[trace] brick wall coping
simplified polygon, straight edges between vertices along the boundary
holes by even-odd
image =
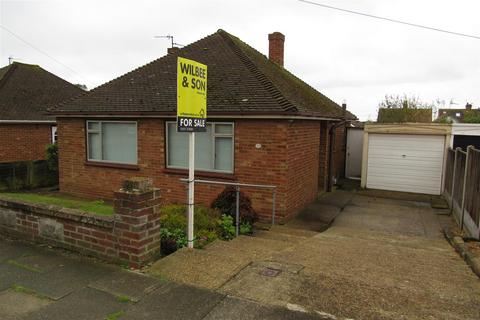
[[[114,216],[102,216],[76,209],[65,208],[59,206],[28,202],[20,200],[13,200],[0,196],[0,207],[20,211],[26,214],[35,214],[41,216],[49,217],[66,220],[70,220],[88,225],[92,225],[103,228],[113,228],[114,224]]]

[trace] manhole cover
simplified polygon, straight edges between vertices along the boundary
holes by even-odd
[[[282,270],[270,268],[266,268],[262,271],[262,275],[265,276],[270,277],[274,277],[278,276],[281,272]]]

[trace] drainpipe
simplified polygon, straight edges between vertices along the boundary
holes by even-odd
[[[331,192],[332,188],[333,163],[333,147],[335,143],[336,138],[334,133],[337,128],[343,125],[346,125],[347,122],[346,117],[346,103],[342,103],[343,114],[342,116],[343,120],[335,124],[329,128],[329,148],[328,167],[327,188],[327,192]],[[345,136],[346,134],[346,129],[345,131]]]

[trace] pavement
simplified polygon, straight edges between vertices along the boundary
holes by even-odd
[[[267,231],[259,231],[252,237],[241,237],[229,242],[217,241],[203,250],[181,250],[155,263],[149,270],[149,274],[204,288],[208,288],[220,293],[264,304],[302,311],[306,314],[317,315],[330,319],[480,319],[480,281],[444,238],[441,228],[454,222],[442,209],[431,208],[430,198],[398,194],[392,195],[364,192],[337,191],[323,196],[287,225],[274,227]]]
[[[219,292],[156,278],[133,272],[95,260],[63,251],[4,238],[0,238],[0,319],[5,320],[44,320],[135,319],[203,319],[208,320],[223,319],[322,319],[321,315],[313,315],[279,306],[268,305],[232,296]]]

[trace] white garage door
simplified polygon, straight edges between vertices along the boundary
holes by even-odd
[[[367,178],[367,188],[397,191],[421,193],[438,195],[441,191],[442,178],[444,155],[444,147],[445,137],[433,135],[413,135],[391,134],[369,134]]]

